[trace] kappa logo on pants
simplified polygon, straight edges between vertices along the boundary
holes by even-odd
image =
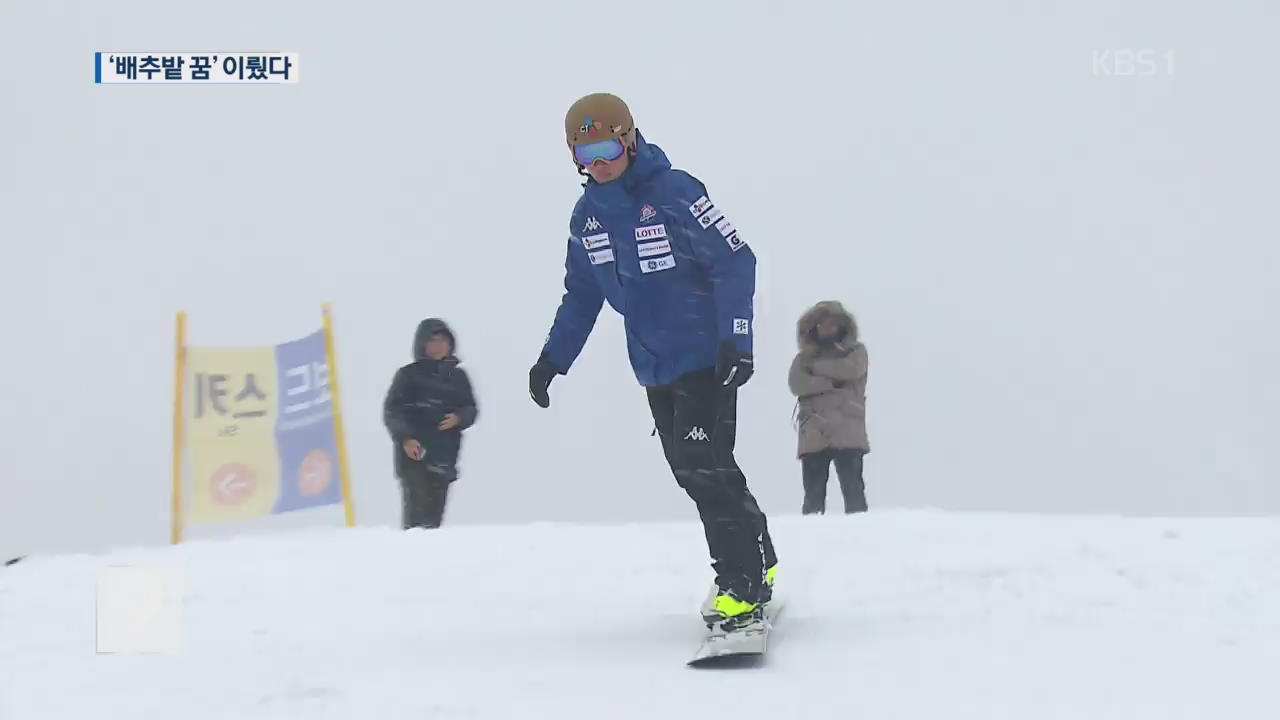
[[[710,440],[709,435],[699,426],[694,426],[684,438],[686,440],[700,441],[705,442]]]

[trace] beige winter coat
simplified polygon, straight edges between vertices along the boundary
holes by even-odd
[[[800,350],[793,362],[789,374],[790,391],[798,397],[798,452],[801,456],[827,449],[857,449],[870,452],[865,416],[868,357],[866,347],[858,340],[858,328],[854,318],[838,301],[826,301],[817,304],[803,315],[797,323],[797,339]],[[833,344],[824,346],[817,341],[816,327],[823,317],[833,317],[845,329]]]

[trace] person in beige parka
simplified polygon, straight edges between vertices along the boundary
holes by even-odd
[[[863,456],[870,452],[865,414],[868,355],[866,346],[860,341],[856,319],[840,302],[828,300],[815,304],[797,322],[798,352],[789,370],[789,388],[798,399],[798,456],[801,461],[804,494],[802,514],[824,514],[830,466],[835,463],[846,513],[865,512],[867,508],[863,475]]]

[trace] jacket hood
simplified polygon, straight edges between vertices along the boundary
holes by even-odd
[[[456,356],[457,344],[455,336],[451,329],[445,321],[439,318],[429,318],[420,322],[415,332],[412,353],[415,360],[422,360],[426,359],[424,344],[429,337],[437,333],[443,333],[447,335],[451,344],[450,357]]]
[[[859,341],[858,325],[855,318],[839,301],[829,300],[817,303],[803,314],[797,323],[797,342],[800,350],[812,352],[819,348],[816,333],[816,327],[824,318],[831,317],[840,325],[843,331],[836,341],[849,346]]]
[[[648,142],[637,127],[635,154],[623,175],[616,180],[602,185],[588,176],[584,186],[587,193],[594,195],[613,192],[615,187],[622,189],[629,193],[650,180],[656,175],[672,168],[672,164],[662,149],[658,146]]]

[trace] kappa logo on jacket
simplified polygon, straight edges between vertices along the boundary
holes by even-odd
[[[583,232],[592,232],[600,230],[602,226],[594,216],[589,216],[583,228]]]
[[[688,440],[706,442],[710,440],[709,436],[701,426],[693,426],[683,439]]]

